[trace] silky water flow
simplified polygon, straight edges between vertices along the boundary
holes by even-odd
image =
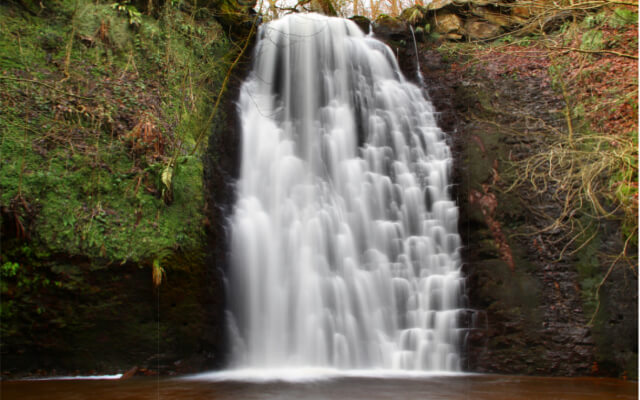
[[[276,20],[260,27],[251,75],[243,84],[238,106],[242,125],[241,175],[237,185],[237,201],[231,220],[231,269],[229,275],[230,326],[233,343],[232,366],[238,368],[296,368],[303,367],[439,371],[460,371],[464,326],[463,281],[459,251],[462,242],[457,232],[458,209],[450,197],[448,177],[452,159],[444,134],[436,125],[433,107],[418,87],[405,80],[390,49],[348,20],[300,13]]]

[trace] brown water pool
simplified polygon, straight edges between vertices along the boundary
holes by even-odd
[[[1,383],[1,400],[22,400],[37,399],[60,400],[88,399],[92,400],[115,399],[168,399],[175,400],[210,399],[214,400],[239,399],[368,399],[419,400],[442,399],[455,400],[460,399],[491,400],[558,399],[574,400],[581,399],[638,399],[638,382],[599,378],[557,378],[491,375],[465,375],[461,376],[440,376],[421,378],[381,378],[349,377],[335,378],[316,381],[294,382],[270,381],[266,382],[191,380],[176,378],[134,378],[127,380],[51,380],[29,381],[5,381]]]

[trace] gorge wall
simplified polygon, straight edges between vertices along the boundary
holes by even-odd
[[[518,46],[514,53],[500,52],[491,43],[447,42],[465,33],[462,23],[455,36],[441,35],[417,43],[419,64],[428,94],[440,114],[439,123],[450,134],[456,160],[454,175],[456,197],[461,210],[460,231],[464,245],[464,270],[466,274],[469,307],[486,311],[486,329],[473,331],[468,337],[467,370],[477,372],[571,376],[595,375],[637,377],[637,279],[635,250],[631,249],[631,264],[616,265],[599,292],[600,305],[596,314],[595,287],[609,270],[611,260],[623,247],[620,223],[604,222],[603,227],[585,247],[570,243],[575,236],[559,229],[549,229],[550,222],[561,215],[563,203],[553,186],[541,194],[525,184],[508,191],[517,178],[513,163],[541,150],[541,131],[547,129],[566,130],[566,121],[561,111],[566,106],[562,96],[550,83],[548,55]],[[407,77],[417,80],[416,57],[411,36],[405,27],[412,22],[399,19],[392,30],[388,21],[374,26],[395,50]],[[493,35],[506,28],[485,18],[481,24],[493,25]],[[458,11],[455,19],[462,21],[471,15],[470,9]],[[477,6],[472,20],[479,20]],[[428,20],[429,11],[424,11],[424,18]]]

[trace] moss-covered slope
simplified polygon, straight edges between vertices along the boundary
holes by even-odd
[[[2,299],[2,372],[22,372],[53,369],[114,371],[134,365],[180,370],[180,359],[197,357],[195,368],[216,362],[214,336],[222,317],[211,315],[214,302],[221,302],[222,289],[209,279],[211,272],[204,262],[207,251],[206,226],[212,223],[206,217],[202,160],[212,122],[212,106],[235,53],[223,30],[206,8],[195,9],[179,2],[168,2],[145,14],[127,2],[43,1],[41,8],[23,2],[0,5],[0,202],[2,233],[0,264]]]

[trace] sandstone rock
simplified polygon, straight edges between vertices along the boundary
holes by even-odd
[[[433,0],[432,2],[427,5],[427,10],[439,10],[449,5],[453,4],[453,0]]]
[[[447,12],[438,12],[434,17],[432,21],[432,25],[435,31],[442,34],[457,32],[461,30],[463,24],[461,18],[457,15],[453,13]]]
[[[488,23],[483,21],[475,20],[471,20],[466,23],[464,28],[467,35],[469,39],[476,40],[481,40],[490,38],[496,36],[500,34],[502,30],[499,26]]]
[[[449,33],[445,35],[445,38],[449,40],[461,40],[463,37],[463,35],[456,33]]]
[[[495,25],[503,27],[508,27],[525,23],[527,19],[519,17],[510,15],[496,13],[491,11],[484,7],[475,6],[471,8],[472,14],[481,18]]]

